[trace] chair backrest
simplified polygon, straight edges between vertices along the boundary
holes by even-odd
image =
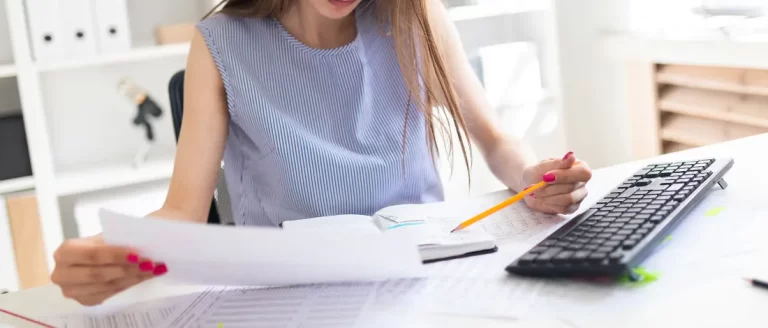
[[[169,93],[171,109],[176,139],[178,141],[180,134],[183,115],[184,83],[185,71],[183,70],[173,75],[169,83]],[[216,198],[213,197],[208,217],[208,223],[213,224],[221,224]]]

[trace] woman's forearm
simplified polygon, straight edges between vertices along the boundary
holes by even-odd
[[[517,191],[524,189],[527,185],[523,178],[523,173],[525,168],[535,165],[538,161],[536,156],[532,149],[523,141],[513,136],[507,135],[501,135],[498,139],[485,153],[485,158],[492,173],[503,183],[511,189]]]

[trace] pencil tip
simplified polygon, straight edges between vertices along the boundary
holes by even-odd
[[[453,231],[452,229],[450,233],[453,233],[458,230],[458,228],[454,228]]]

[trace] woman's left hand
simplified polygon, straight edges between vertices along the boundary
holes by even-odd
[[[548,159],[541,162],[524,170],[523,177],[525,183],[531,185],[543,181],[547,182],[546,186],[537,190],[526,197],[525,202],[533,210],[550,214],[570,214],[575,212],[587,195],[586,184],[591,178],[591,171],[585,162],[580,161],[577,163],[576,159],[571,151],[561,159]]]

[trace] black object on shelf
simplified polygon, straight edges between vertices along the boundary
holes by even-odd
[[[28,176],[32,176],[32,171],[23,118],[21,114],[4,117],[0,117],[0,181],[10,179]]]

